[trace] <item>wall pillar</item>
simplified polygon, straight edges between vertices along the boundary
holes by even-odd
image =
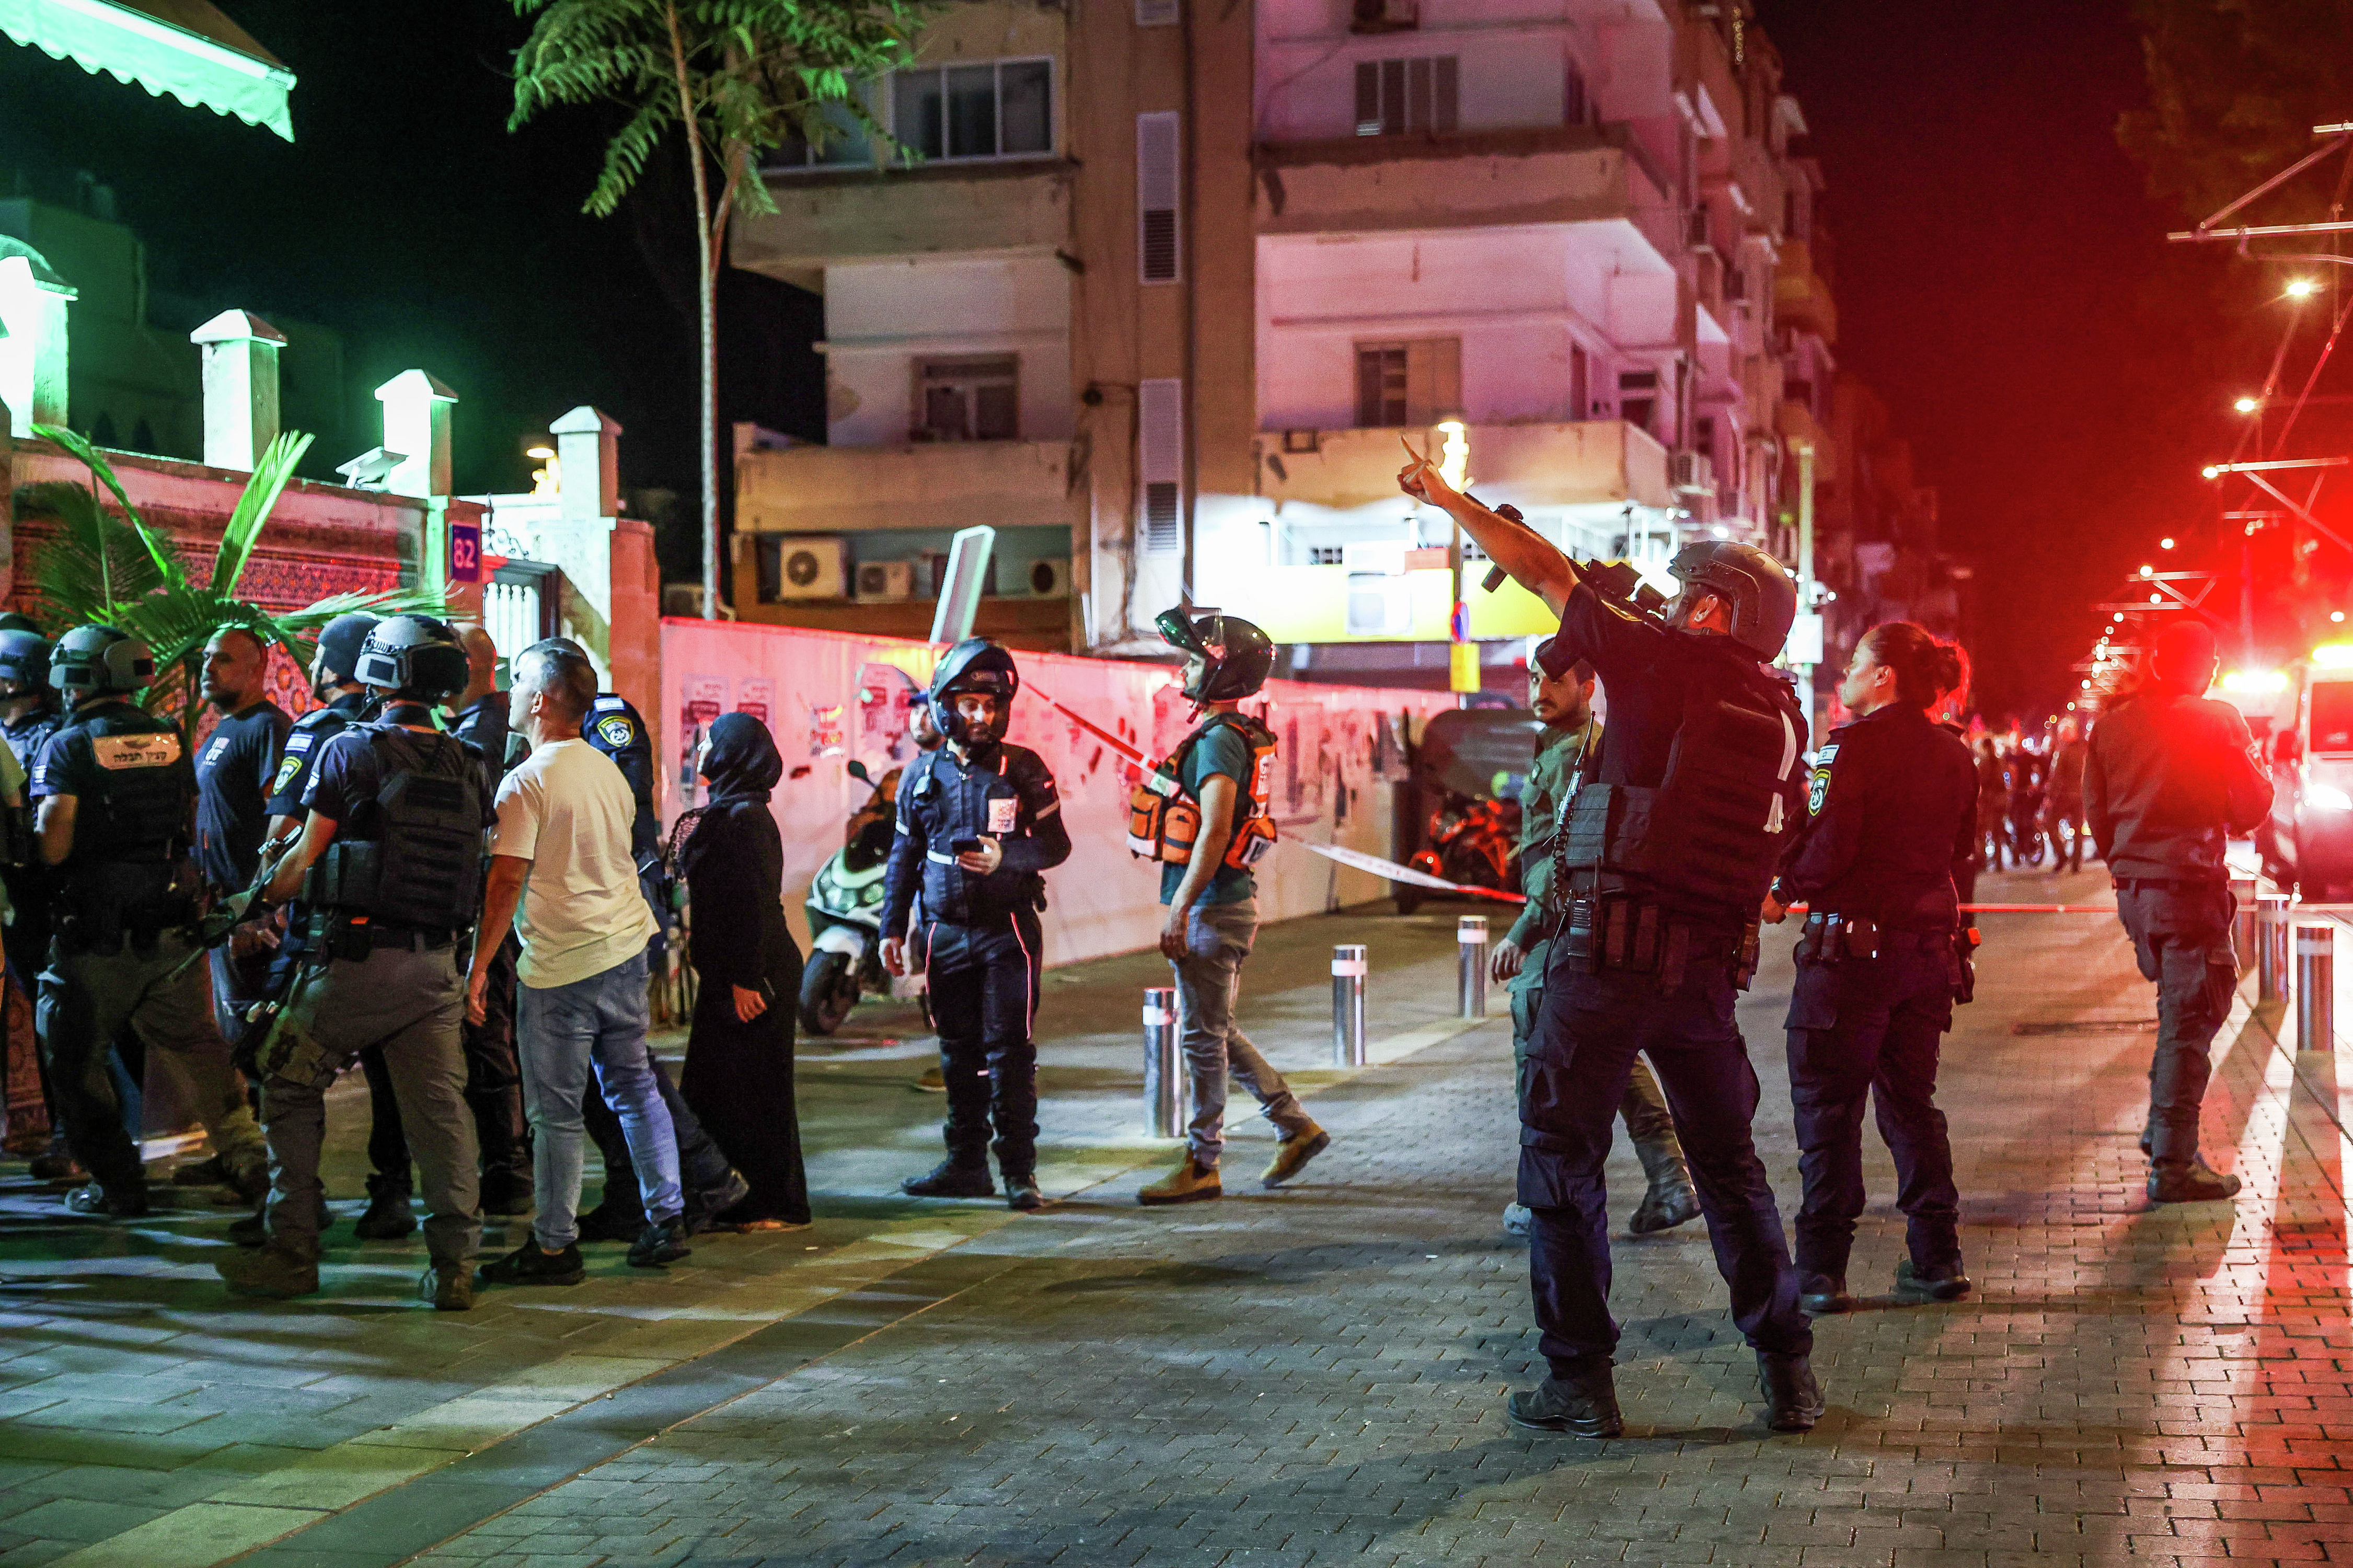
[[[0,235],[0,400],[11,412],[13,435],[28,438],[35,422],[60,426],[68,425],[68,307],[79,293],[50,268],[37,251]]]
[[[405,542],[407,586],[445,582],[448,573],[446,505],[452,489],[449,407],[458,398],[446,385],[420,369],[409,369],[379,387],[375,395],[383,407],[384,447],[402,459],[385,477],[383,488],[391,492],[421,498],[427,503],[418,515],[417,532]]]
[[[212,468],[251,471],[280,431],[279,354],[285,342],[284,335],[260,317],[233,309],[215,317],[189,334],[202,358],[203,462]]]
[[[589,405],[580,405],[561,416],[547,428],[557,439],[561,496],[559,515],[568,521],[611,519],[619,516],[617,458],[617,440],[624,427],[609,416]]]

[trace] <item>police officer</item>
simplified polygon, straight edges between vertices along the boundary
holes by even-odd
[[[2235,709],[2203,698],[2218,668],[2214,638],[2204,624],[2185,618],[2154,638],[2141,686],[2109,707],[2093,728],[2084,773],[2084,806],[2095,848],[2115,879],[2119,916],[2131,937],[2141,973],[2157,984],[2159,1027],[2150,1073],[2151,1104],[2141,1147],[2152,1163],[2146,1193],[2157,1203],[2207,1201],[2235,1195],[2240,1178],[2211,1170],[2199,1153],[2200,1111],[2210,1072],[2209,1052],[2237,984],[2231,930],[2235,909],[2225,858],[2228,835],[2251,830],[2269,811],[2273,787],[2253,755],[2250,733]]]
[[[1521,801],[1520,865],[1525,904],[1491,958],[1493,976],[1509,986],[1515,1069],[1522,1085],[1541,1003],[1552,922],[1553,845],[1562,809],[1597,763],[1602,726],[1591,709],[1597,681],[1591,666],[1581,659],[1556,677],[1542,663],[1548,645],[1540,645],[1529,667],[1529,704],[1543,726]],[[1648,1235],[1686,1223],[1700,1211],[1664,1096],[1648,1066],[1637,1058],[1619,1111],[1647,1176],[1647,1193],[1629,1222],[1632,1235]],[[1530,1226],[1529,1209],[1514,1201],[1504,1213],[1506,1233],[1525,1238]]]
[[[265,692],[269,649],[259,635],[246,626],[230,626],[215,633],[204,648],[201,696],[222,713],[196,758],[197,812],[195,849],[199,869],[216,900],[243,892],[254,879],[267,831],[269,803],[292,721]],[[216,1023],[226,1039],[238,1037],[246,1012],[266,993],[270,942],[258,921],[248,921],[210,952]]]
[[[0,739],[28,779],[42,747],[62,721],[56,692],[48,684],[49,641],[29,617],[12,613],[0,616]],[[49,949],[56,871],[42,863],[32,841],[29,797],[24,811],[14,816],[8,834],[24,841],[0,866],[10,909],[5,947],[7,973],[28,1001],[37,994],[37,978]],[[40,1180],[74,1179],[84,1174],[66,1146],[63,1120],[49,1081],[46,1058],[37,1047],[34,1052],[40,1088],[50,1127],[48,1147],[30,1161],[30,1174]]]
[[[1171,1173],[1138,1191],[1139,1204],[1159,1205],[1220,1199],[1224,1115],[1229,1078],[1244,1085],[1279,1131],[1278,1152],[1260,1177],[1263,1188],[1275,1188],[1295,1177],[1332,1142],[1281,1075],[1233,1022],[1241,969],[1253,945],[1258,925],[1254,866],[1274,842],[1270,800],[1276,737],[1261,719],[1240,710],[1241,701],[1259,693],[1273,667],[1275,647],[1261,627],[1237,616],[1192,616],[1181,608],[1164,613],[1155,623],[1163,639],[1187,655],[1182,693],[1196,707],[1197,726],[1131,796],[1130,848],[1159,861],[1164,924],[1158,947],[1171,963],[1190,1096],[1186,1153]]]
[[[1554,941],[1524,1096],[1519,1198],[1533,1210],[1530,1269],[1548,1378],[1507,1402],[1510,1418],[1524,1426],[1605,1436],[1623,1429],[1609,1371],[1618,1334],[1607,1303],[1610,1268],[1603,1172],[1614,1117],[1637,1052],[1649,1056],[1675,1116],[1737,1324],[1757,1356],[1767,1426],[1784,1431],[1810,1429],[1823,1405],[1810,1363],[1811,1339],[1778,1215],[1750,1130],[1759,1089],[1732,1011],[1783,840],[1803,806],[1804,718],[1788,687],[1765,668],[1781,648],[1797,611],[1795,587],[1778,562],[1743,543],[1693,542],[1669,563],[1682,590],[1662,616],[1641,609],[1604,574],[1610,597],[1546,540],[1457,492],[1419,458],[1400,472],[1401,489],[1451,513],[1497,564],[1562,616],[1546,666],[1556,673],[1585,658],[1608,688],[1611,710],[1594,779],[1578,791],[1558,852],[1566,913]]]
[[[1857,1218],[1864,1206],[1861,1127],[1868,1098],[1898,1173],[1897,1204],[1907,1217],[1908,1256],[1895,1268],[1894,1295],[1905,1302],[1955,1300],[1969,1291],[1957,1237],[1957,1198],[1945,1116],[1934,1100],[1941,1035],[1948,1029],[1961,976],[1955,874],[1975,856],[1977,772],[1966,743],[1931,721],[1927,710],[1962,679],[1957,650],[1909,622],[1878,625],[1858,643],[1838,690],[1855,720],[1834,730],[1814,760],[1806,821],[1788,847],[1765,920],[1778,923],[1789,904],[1807,904],[1788,1019],[1788,1062],[1803,1183],[1802,1208],[1793,1228],[1803,1308],[1813,1314],[1852,1310],[1845,1277]]]
[[[1011,653],[992,641],[974,637],[953,647],[935,670],[928,700],[947,743],[910,763],[897,795],[898,819],[881,921],[883,962],[894,975],[907,971],[904,931],[919,889],[924,910],[925,970],[947,1089],[946,1158],[928,1174],[902,1181],[902,1191],[917,1196],[984,1197],[996,1194],[987,1163],[990,1126],[1009,1208],[1032,1211],[1043,1204],[1036,1178],[1036,1056],[1031,1034],[1041,973],[1042,872],[1067,859],[1071,847],[1053,776],[1035,752],[1003,740],[1019,681]]]
[[[233,1288],[249,1294],[291,1298],[318,1289],[320,1166],[326,1089],[364,1047],[377,1047],[397,1092],[405,1131],[423,1179],[430,1265],[418,1283],[420,1294],[440,1310],[465,1310],[474,1303],[473,1260],[480,1235],[475,1129],[463,1095],[466,1073],[460,1031],[466,993],[456,953],[478,910],[485,830],[494,819],[489,777],[477,749],[439,731],[432,710],[466,685],[465,651],[445,623],[408,614],[380,622],[358,658],[358,678],[385,701],[375,721],[344,728],[325,743],[311,771],[303,830],[275,868],[267,891],[281,900],[301,888],[308,914],[303,970],[278,1023],[259,1050],[272,1175],[268,1245],[220,1259],[215,1267]]]
[[[197,912],[195,879],[187,858],[195,782],[176,726],[135,706],[130,696],[154,680],[154,661],[147,645],[110,626],[77,626],[58,640],[52,655],[50,680],[74,704],[69,717],[42,747],[32,780],[41,858],[60,871],[55,936],[39,985],[37,1023],[72,1152],[93,1179],[69,1195],[68,1207],[79,1214],[133,1216],[147,1210],[143,1167],[109,1069],[109,1050],[119,1051],[131,1083],[142,1084],[147,1049],[169,1052],[231,1183],[250,1198],[266,1186],[266,1154],[212,1014],[207,976],[186,958]]]

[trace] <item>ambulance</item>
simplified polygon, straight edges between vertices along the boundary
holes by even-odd
[[[2324,901],[2353,889],[2353,643],[2323,646],[2283,671],[2225,675],[2221,694],[2245,713],[2270,768],[2275,792],[2269,818],[2256,831],[2255,841],[2268,876],[2298,890],[2305,901]]]

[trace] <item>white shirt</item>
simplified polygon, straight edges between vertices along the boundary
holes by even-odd
[[[631,849],[636,801],[618,766],[583,740],[573,738],[541,745],[507,774],[497,794],[493,853],[529,860],[530,867],[514,923],[522,944],[518,968],[521,984],[539,990],[565,985],[602,973],[643,952],[657,931],[654,918],[640,891]]]

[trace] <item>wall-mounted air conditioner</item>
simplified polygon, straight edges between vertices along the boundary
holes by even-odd
[[[1049,597],[1067,597],[1071,592],[1071,562],[1066,558],[1039,559],[1029,565],[1027,575],[1030,593],[1035,596]]]
[[[1671,453],[1670,472],[1671,484],[1677,491],[1687,494],[1710,494],[1715,489],[1711,460],[1706,454],[1692,451]]]
[[[776,563],[775,591],[778,601],[837,598],[846,597],[848,583],[846,542],[839,536],[785,536],[776,541]]]
[[[860,563],[856,569],[855,586],[856,597],[861,601],[898,601],[913,597],[914,564],[908,561]]]

